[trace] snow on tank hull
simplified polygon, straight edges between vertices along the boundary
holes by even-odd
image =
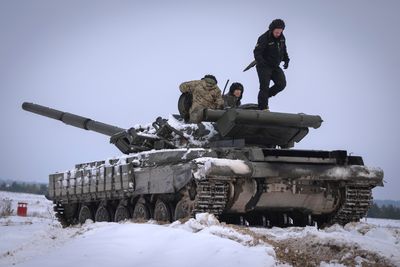
[[[151,218],[166,222],[188,217],[200,212],[207,212],[215,214],[222,220],[233,223],[248,222],[253,225],[297,225],[302,226],[316,222],[320,224],[343,223],[357,220],[364,216],[371,201],[371,189],[382,182],[383,171],[368,168],[359,164],[360,158],[346,156],[347,163],[340,166],[336,162],[343,161],[343,151],[327,152],[322,151],[288,150],[285,156],[276,156],[272,159],[267,156],[256,158],[262,154],[274,153],[275,149],[242,149],[222,148],[217,150],[213,149],[181,149],[144,152],[113,160],[77,165],[75,169],[67,172],[50,175],[50,184],[49,197],[60,207],[57,212],[64,225],[84,222],[88,219],[99,221],[116,221],[124,219],[147,220]],[[306,159],[297,156],[300,152],[315,156]],[[356,199],[350,198],[349,189],[356,190]],[[317,158],[327,153],[333,155],[331,158]],[[296,157],[289,156],[295,153]],[[353,210],[348,210],[349,205]]]
[[[224,166],[224,160],[208,158],[200,174],[207,173],[206,179],[216,181],[223,176],[237,177],[229,182],[229,197],[222,218],[232,219],[241,222],[242,217],[251,224],[260,225],[295,225],[302,226],[316,222],[320,225],[329,225],[334,223],[345,224],[352,221],[356,221],[365,216],[372,201],[371,189],[378,185],[382,185],[383,171],[379,169],[373,169],[363,166],[360,158],[346,157],[347,163],[342,165],[331,162],[325,158],[320,159],[325,162],[317,163],[317,158],[313,158],[313,163],[304,163],[304,159],[300,158],[285,162],[277,157],[271,162],[263,161],[244,161],[240,164],[247,166],[247,171],[240,171]],[[328,152],[316,151],[301,151],[301,153],[319,154]],[[238,161],[232,160],[230,165],[238,165]],[[297,155],[297,150],[293,150],[289,152]],[[234,214],[241,216],[235,218]]]

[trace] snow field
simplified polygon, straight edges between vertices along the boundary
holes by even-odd
[[[320,230],[314,227],[271,228],[273,229],[234,226],[221,223],[211,214],[198,214],[195,219],[190,219],[186,222],[176,221],[170,224],[159,225],[154,221],[143,223],[134,223],[130,221],[119,223],[88,223],[63,229],[55,219],[52,210],[52,203],[41,196],[26,194],[0,192],[0,199],[5,197],[12,199],[14,212],[18,201],[28,202],[28,217],[12,216],[0,219],[0,266],[25,266],[34,267],[71,266],[75,265],[84,266],[213,266],[304,266],[305,262],[311,266],[361,266],[365,264],[372,266],[400,266],[400,221],[392,220],[368,219],[358,223],[350,223],[343,227],[336,225]]]

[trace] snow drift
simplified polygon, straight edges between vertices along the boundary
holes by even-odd
[[[313,227],[271,228],[273,229],[240,227],[221,223],[211,214],[198,214],[197,217],[184,222],[176,221],[171,224],[160,225],[153,221],[145,223],[136,223],[129,221],[121,223],[96,223],[88,222],[83,225],[76,226],[63,229],[55,219],[51,209],[52,204],[42,196],[23,194],[0,192],[0,198],[11,198],[15,208],[18,201],[28,202],[28,217],[11,216],[0,219],[0,266],[89,266],[248,266],[317,266],[360,266],[367,264],[374,266],[400,266],[400,221],[369,219],[359,223],[346,224],[345,228],[337,225],[321,230]]]

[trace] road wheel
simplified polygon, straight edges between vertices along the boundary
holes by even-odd
[[[192,215],[193,207],[193,202],[189,200],[190,199],[186,197],[184,198],[183,198],[177,203],[174,214],[174,220],[180,220],[178,219],[188,218]]]
[[[150,210],[147,204],[139,200],[136,204],[133,213],[133,219],[139,221],[145,221],[149,220],[151,216],[150,214]]]
[[[171,209],[169,203],[160,199],[159,198],[156,202],[154,212],[154,219],[161,222],[170,222],[172,217],[172,214]]]
[[[116,210],[115,213],[114,217],[114,221],[117,222],[129,219],[130,218],[130,214],[128,209],[127,207],[123,205],[119,205]]]
[[[107,206],[101,205],[100,204],[96,212],[95,217],[95,221],[98,222],[109,222],[111,220],[110,215],[106,207]]]
[[[93,220],[93,215],[89,207],[85,205],[83,205],[80,209],[78,219],[79,223],[84,224],[88,219]]]

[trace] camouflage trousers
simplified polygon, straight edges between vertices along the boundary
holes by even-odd
[[[200,107],[195,107],[190,110],[190,118],[189,122],[192,123],[198,123],[202,121],[203,117],[203,112],[204,108]]]

